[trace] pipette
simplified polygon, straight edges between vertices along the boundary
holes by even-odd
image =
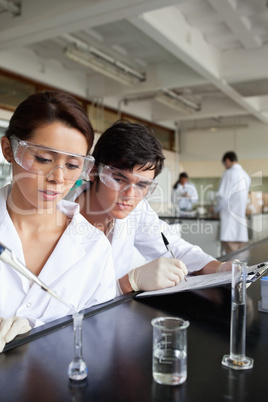
[[[44,283],[35,275],[24,265],[17,259],[13,251],[12,251],[0,243],[0,260],[1,260],[10,265],[16,270],[27,278],[28,280],[33,281],[41,287],[44,291],[48,292],[51,296],[55,298],[60,302],[62,303],[70,309],[72,313],[76,312],[76,311],[72,305],[68,303],[63,300],[51,289]]]

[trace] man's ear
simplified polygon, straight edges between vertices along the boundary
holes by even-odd
[[[3,136],[1,140],[1,142],[2,152],[6,160],[10,163],[14,162],[14,159],[12,150],[11,145],[9,139],[5,136]]]
[[[90,181],[94,183],[95,182],[97,181],[98,175],[98,168],[94,165],[90,173],[89,172],[89,177]]]

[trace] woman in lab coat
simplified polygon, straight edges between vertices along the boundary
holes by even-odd
[[[248,232],[246,214],[246,210],[249,190],[251,181],[249,176],[238,162],[237,155],[232,151],[231,151],[224,154],[222,161],[226,169],[225,173],[223,174],[217,194],[217,204],[214,208],[215,213],[220,213],[220,220],[221,224],[220,233],[220,238],[222,245],[222,249],[227,253],[234,251],[244,246],[248,240]]]
[[[194,184],[190,182],[188,176],[186,172],[182,172],[179,176],[179,177],[178,181],[174,184],[172,194],[172,201],[175,207],[178,212],[183,211],[191,211],[192,209],[193,204],[195,204],[198,200],[198,194],[196,188]]]
[[[64,93],[48,91],[30,96],[18,106],[11,119],[10,124],[1,142],[4,157],[12,164],[13,178],[11,185],[6,186],[0,190],[0,243],[15,253],[16,257],[47,285],[55,291],[61,299],[72,305],[76,311],[112,299],[115,295],[115,282],[110,244],[104,235],[87,222],[79,212],[79,205],[62,199],[67,193],[79,177],[87,178],[95,160],[88,154],[93,142],[94,132],[85,112],[74,98]],[[36,284],[31,282],[0,259],[0,350],[15,336],[28,330],[34,326],[43,324],[69,314],[72,311],[45,292]]]
[[[73,193],[68,194],[68,199],[75,199],[80,205],[82,215],[92,224],[104,232],[110,241],[112,246],[114,265],[119,287],[118,291],[145,290],[154,290],[176,285],[183,280],[187,273],[213,273],[219,270],[231,269],[231,263],[221,263],[205,253],[197,246],[192,245],[174,234],[171,227],[159,219],[157,214],[150,206],[145,197],[152,194],[157,184],[155,178],[162,170],[164,158],[161,145],[154,135],[150,128],[142,125],[125,122],[117,122],[103,133],[94,148],[95,166],[91,174],[91,182],[84,185]],[[130,265],[135,247],[144,257],[148,263],[131,270]],[[163,242],[161,231],[165,234],[177,259],[172,259]]]

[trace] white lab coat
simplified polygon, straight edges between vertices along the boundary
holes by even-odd
[[[194,203],[198,202],[198,194],[196,188],[194,184],[190,182],[187,182],[183,185],[179,183],[175,189],[173,189],[172,194],[172,201],[176,208],[178,206],[180,211],[181,210],[191,210]]]
[[[239,164],[235,163],[233,166],[225,171],[221,179],[219,188],[217,194],[217,204],[214,211],[220,213],[221,228],[220,231],[220,240],[228,242],[248,242],[248,234],[246,214],[246,210],[249,190],[251,181],[249,176]]]
[[[177,234],[173,233],[172,227],[160,219],[154,210],[150,206],[147,200],[143,199],[133,211],[125,218],[120,220],[116,219],[113,235],[111,240],[115,272],[117,280],[129,272],[133,253],[135,246],[148,262],[163,256],[169,258],[171,254],[167,251],[162,239],[161,231],[165,234],[176,257],[182,260],[186,265],[189,273],[202,269],[206,264],[215,259],[202,251],[200,247],[192,245],[180,238]],[[89,182],[79,188],[73,193],[68,195],[73,201],[84,190],[90,186]]]
[[[115,278],[114,274],[111,247],[106,237],[97,229],[87,222],[79,212],[79,205],[63,200],[58,205],[59,210],[72,219],[43,268],[39,276],[40,280],[53,289],[64,301],[68,302],[80,310],[115,298]],[[37,326],[70,314],[67,307],[41,289],[37,284],[30,285],[28,279],[23,276],[7,264],[0,260],[0,316],[6,318],[15,315],[28,318],[32,326]],[[21,241],[6,208],[6,200],[11,186],[6,186],[0,190],[0,242],[13,251],[19,260],[25,265],[25,261]]]

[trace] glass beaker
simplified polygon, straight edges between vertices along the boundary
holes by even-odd
[[[152,366],[153,378],[157,383],[169,385],[176,385],[181,384],[187,379],[187,329],[190,323],[180,318],[172,317],[157,317],[151,321],[153,328],[153,359]]]

